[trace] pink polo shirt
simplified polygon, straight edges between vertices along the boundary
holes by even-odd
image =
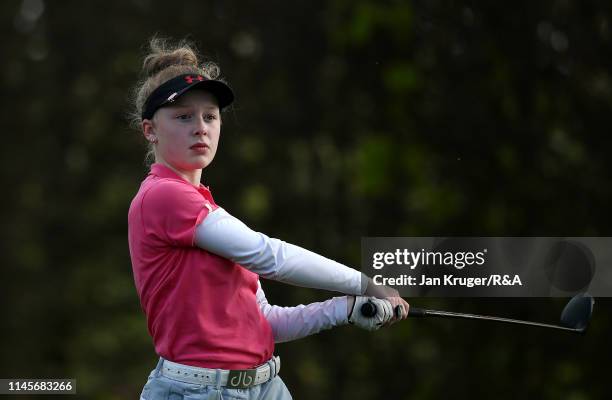
[[[229,369],[245,369],[261,364],[273,356],[274,342],[271,328],[256,302],[258,276],[230,260],[215,255],[199,248],[194,245],[195,228],[209,213],[217,207],[208,188],[202,185],[195,187],[162,164],[153,164],[149,173],[132,202],[128,213],[129,245],[135,284],[157,354],[168,360],[197,367]]]

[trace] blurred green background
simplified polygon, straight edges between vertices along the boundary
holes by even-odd
[[[136,399],[157,360],[134,286],[127,243],[127,209],[146,172],[144,139],[127,125],[128,93],[137,80],[145,44],[153,34],[194,40],[206,58],[217,62],[238,96],[234,107],[224,115],[222,138],[215,162],[202,174],[219,204],[258,230],[359,268],[360,241],[362,236],[610,236],[612,162],[609,157],[612,98],[612,3],[574,0],[500,2],[448,1],[183,1],[74,1],[12,0],[0,2],[2,109],[1,181],[2,185],[0,300],[2,307],[0,378],[74,377],[81,399]],[[611,300],[598,298],[590,331],[583,337],[535,329],[458,321],[408,321],[374,333],[343,327],[276,347],[283,361],[282,376],[296,399],[447,399],[609,399]],[[411,304],[555,322],[566,299],[410,299]],[[270,303],[290,305],[326,299],[333,294],[264,282]]]

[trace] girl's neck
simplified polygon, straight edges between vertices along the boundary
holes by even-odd
[[[202,169],[188,170],[184,171],[176,168],[163,160],[155,161],[161,163],[173,171],[182,178],[198,188],[200,185],[201,177],[202,173]]]

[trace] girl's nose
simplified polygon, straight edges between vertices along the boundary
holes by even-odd
[[[206,124],[202,118],[199,118],[198,121],[195,132],[196,135],[200,135],[205,136],[207,135],[207,128]]]

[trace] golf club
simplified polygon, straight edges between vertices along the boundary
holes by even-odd
[[[593,297],[586,293],[582,293],[573,297],[567,304],[563,310],[561,316],[561,325],[557,325],[498,317],[433,310],[409,307],[408,317],[430,317],[453,318],[472,319],[533,326],[555,329],[579,333],[585,333],[592,314],[594,303]],[[377,310],[375,304],[369,302],[362,305],[361,310],[362,315],[369,317],[376,315]],[[399,310],[396,307],[396,314]]]

